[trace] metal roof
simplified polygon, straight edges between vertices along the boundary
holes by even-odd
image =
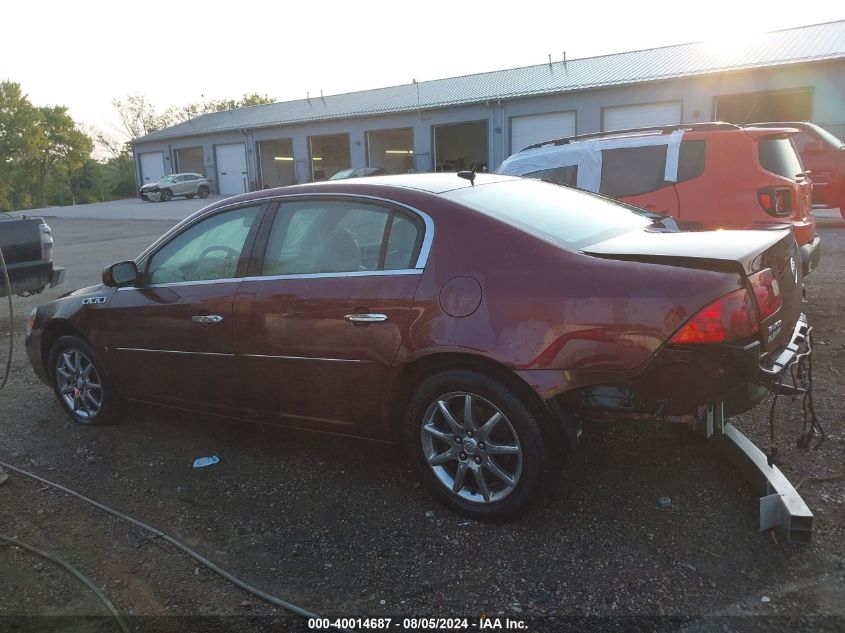
[[[206,114],[136,139],[136,143],[242,129],[279,126],[314,121],[386,114],[469,104],[494,100],[578,91],[587,89],[745,69],[779,66],[805,62],[845,58],[845,20],[770,32],[751,38],[740,46],[722,50],[706,43],[692,43],[548,63],[532,66],[422,82],[337,95],[323,96]]]

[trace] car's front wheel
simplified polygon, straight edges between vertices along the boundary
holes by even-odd
[[[172,191],[168,189],[164,189],[163,191],[162,189],[160,196],[160,200],[163,202],[169,201],[172,199],[173,195]]]
[[[544,484],[543,476],[553,476],[557,456],[539,421],[530,408],[509,386],[478,372],[466,370],[454,370],[433,376],[418,386],[409,404],[404,433],[405,444],[421,478],[446,505],[463,515],[482,520],[505,520],[521,514],[536,498]]]
[[[109,383],[106,375],[92,348],[83,340],[74,336],[62,336],[53,344],[48,361],[54,390],[59,402],[68,414],[77,422],[88,425],[104,424],[113,420],[117,413],[118,398]]]

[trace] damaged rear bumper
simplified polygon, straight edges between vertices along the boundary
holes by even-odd
[[[805,416],[809,406],[812,421],[798,445],[807,448],[817,426],[812,401],[812,329],[803,313],[795,324],[789,344],[762,362],[759,341],[742,346],[714,346],[708,350],[667,349],[655,363],[639,374],[617,382],[583,386],[546,400],[548,407],[561,424],[564,437],[571,453],[579,455],[581,423],[583,419],[640,420],[658,420],[705,425],[707,435],[730,460],[734,462],[760,494],[760,531],[778,527],[790,543],[808,543],[812,541],[813,515],[796,490],[769,457],[735,427],[727,422],[727,418],[751,410],[770,394],[774,394],[771,416],[778,395],[804,396]],[[717,403],[710,406],[701,403]]]

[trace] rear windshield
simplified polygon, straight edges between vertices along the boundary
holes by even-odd
[[[804,171],[794,148],[789,138],[766,138],[758,140],[758,153],[760,165],[768,171],[790,179],[795,179],[797,175]]]
[[[444,193],[444,197],[480,212],[554,244],[575,250],[594,244],[632,230],[641,229],[651,225],[655,216],[645,211],[641,214],[631,208],[591,194],[530,179],[523,179],[462,188]]]

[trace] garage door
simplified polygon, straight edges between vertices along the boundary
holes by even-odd
[[[248,178],[245,147],[245,143],[235,143],[215,146],[219,194],[224,195],[233,195],[244,193],[248,190],[247,182]]]
[[[617,106],[602,108],[602,131],[611,131],[645,127],[680,124],[682,120],[682,101],[676,101],[623,106]]]
[[[197,173],[204,174],[203,155],[203,149],[200,147],[179,149],[175,151],[177,169],[179,173]]]
[[[511,153],[515,153],[530,145],[543,141],[574,136],[576,132],[576,118],[574,110],[568,112],[546,113],[542,114],[511,117]]]
[[[158,181],[165,175],[163,152],[149,152],[139,154],[139,158],[141,170],[141,177],[142,185]]]

